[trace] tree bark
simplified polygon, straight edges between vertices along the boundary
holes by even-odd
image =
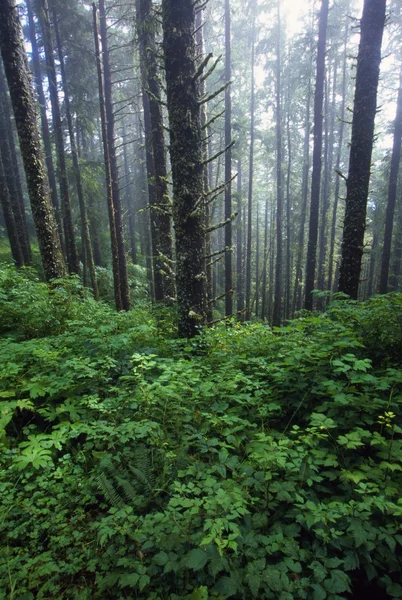
[[[57,191],[57,187],[52,152],[50,133],[46,109],[46,100],[43,88],[38,46],[36,36],[34,18],[30,0],[25,0],[28,14],[29,30],[29,40],[31,44],[32,56],[32,67],[36,92],[38,100],[41,120],[41,127],[49,186],[50,190],[52,205],[54,210],[61,242],[63,246],[63,229],[61,219],[60,206]]]
[[[280,5],[278,1],[277,8],[277,31],[276,54],[276,70],[275,89],[276,103],[276,177],[277,199],[276,222],[276,258],[275,281],[275,292],[272,325],[279,327],[281,323],[282,311],[282,290],[283,234],[282,229],[283,225],[282,221],[283,215],[283,186],[284,182],[282,164],[282,143],[282,121],[281,98],[281,30]]]
[[[237,164],[238,175],[237,180],[237,220],[236,227],[237,225],[236,248],[236,288],[237,302],[236,306],[239,320],[243,320],[244,302],[244,274],[243,251],[243,241],[242,204],[242,166],[241,157],[239,157]]]
[[[115,144],[115,128],[112,97],[112,83],[107,34],[107,28],[105,6],[104,0],[99,0],[100,28],[102,47],[102,58],[104,82],[104,101],[106,116],[107,141],[109,157],[111,181],[113,205],[114,209],[118,257],[120,287],[121,301],[123,310],[130,310],[130,298],[125,248],[119,185],[119,176]]]
[[[71,148],[74,176],[76,185],[80,211],[83,242],[83,253],[86,265],[89,271],[94,298],[98,299],[99,295],[96,277],[94,258],[93,254],[87,210],[83,187],[76,143],[70,105],[68,84],[64,64],[64,59],[60,34],[57,22],[57,15],[55,10],[53,14],[54,20],[54,24],[60,68],[61,80],[64,93],[64,102]],[[87,272],[84,267],[84,274]]]
[[[102,136],[106,183],[107,202],[111,243],[112,271],[113,271],[114,291],[115,304],[117,310],[123,310],[120,279],[119,257],[115,218],[115,209],[113,201],[112,184],[107,129],[107,120],[105,106],[104,88],[98,26],[96,5],[93,2],[93,14],[94,32],[95,50],[97,67],[99,96]]]
[[[232,127],[231,122],[232,116],[231,93],[231,88],[229,84],[225,91],[225,146],[227,150],[225,154],[225,205],[224,218],[226,223],[225,228],[225,317],[231,317],[233,310],[233,297],[232,260],[232,187],[231,183],[232,171],[232,152],[231,148],[232,136]],[[225,0],[225,80],[227,84],[231,81],[231,27],[230,4],[229,0]]]
[[[390,263],[392,235],[396,201],[398,177],[401,155],[402,131],[402,70],[401,70],[399,87],[397,105],[397,111],[394,125],[393,146],[390,169],[388,188],[388,196],[386,214],[380,277],[379,290],[380,295],[388,292],[388,280]]]
[[[343,233],[342,254],[339,277],[339,291],[348,295],[353,299],[357,299],[362,258],[372,151],[373,146],[374,126],[377,103],[377,94],[381,56],[381,49],[385,18],[386,0],[365,0],[361,22],[361,36],[358,54],[356,76],[356,85],[352,126],[352,135],[347,186],[346,206]]]
[[[45,275],[49,279],[65,276],[65,268],[51,206],[48,186],[45,173],[39,133],[37,125],[32,85],[29,75],[27,58],[24,47],[21,26],[15,0],[5,0],[0,3],[0,40],[1,52],[11,97],[24,165],[35,227]]]
[[[164,48],[170,135],[170,149],[173,183],[173,211],[176,240],[177,274],[177,296],[179,323],[179,335],[193,338],[205,318],[205,301],[204,286],[205,274],[203,270],[204,263],[205,233],[202,201],[203,189],[202,139],[199,96],[195,65],[196,57],[195,43],[193,34],[195,25],[195,8],[193,0],[163,0],[162,5],[163,27],[163,44]]]
[[[57,86],[57,77],[53,52],[53,45],[50,24],[49,12],[47,0],[41,0],[41,7],[39,12],[39,16],[46,59],[48,81],[52,112],[53,123],[58,169],[58,173],[63,216],[63,226],[68,268],[70,273],[79,273],[79,260],[76,243],[70,199],[63,136],[63,130]]]
[[[314,136],[313,159],[313,167],[311,189],[311,198],[306,272],[305,299],[304,305],[307,310],[312,310],[313,306],[313,301],[312,292],[314,288],[317,246],[320,193],[322,158],[322,148],[323,100],[325,68],[326,36],[327,32],[328,10],[329,0],[322,0],[319,25],[319,35],[317,49],[317,61],[316,82],[314,106]]]

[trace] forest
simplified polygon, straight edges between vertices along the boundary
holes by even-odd
[[[402,6],[401,0],[51,0],[0,0],[0,600],[382,600],[402,597]]]

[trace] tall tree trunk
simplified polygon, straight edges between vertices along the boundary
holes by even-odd
[[[2,156],[2,165],[5,179],[12,208],[19,244],[22,254],[24,265],[30,265],[32,256],[27,225],[25,213],[25,209],[22,188],[18,168],[18,163],[14,139],[14,133],[12,127],[11,113],[7,91],[7,85],[1,59],[0,60],[0,152]]]
[[[107,141],[109,156],[113,205],[114,209],[119,271],[121,301],[123,310],[130,310],[130,298],[125,248],[119,185],[119,177],[115,143],[115,128],[112,97],[112,84],[108,45],[106,16],[104,0],[99,0],[100,28],[102,47],[102,58],[104,81],[104,99],[106,118]]]
[[[290,125],[291,88],[289,79],[288,82],[287,107],[286,127],[287,129],[287,164],[286,187],[286,268],[286,274],[285,278],[286,284],[284,310],[284,318],[288,319],[290,315],[291,283],[292,264],[291,247],[291,229],[292,231],[291,214],[292,210],[291,203],[291,197],[290,188],[292,168],[292,141]]]
[[[70,141],[73,166],[74,176],[76,185],[80,211],[83,243],[83,254],[85,258],[86,267],[89,269],[91,284],[95,300],[99,298],[98,286],[97,285],[94,259],[91,241],[90,231],[86,203],[84,196],[81,174],[71,112],[68,85],[64,63],[64,59],[61,40],[57,20],[57,15],[54,10],[53,16],[57,47],[60,66],[61,81],[64,94],[64,102]],[[84,267],[84,275],[86,270]]]
[[[54,58],[48,6],[47,0],[41,0],[41,8],[39,14],[43,41],[45,52],[50,96],[57,158],[59,182],[63,216],[63,224],[67,261],[68,266],[70,273],[79,273],[79,259],[77,250],[69,192],[66,162],[65,156],[63,136],[63,129],[57,87],[57,77]]]
[[[252,237],[252,215],[253,185],[254,157],[255,125],[255,69],[254,65],[255,61],[255,5],[253,4],[252,40],[251,65],[251,89],[250,112],[250,139],[249,162],[249,184],[248,193],[247,216],[247,238],[246,261],[246,320],[250,320],[251,300],[251,276],[252,272],[251,267]]]
[[[57,187],[53,159],[49,127],[46,108],[47,104],[43,88],[38,46],[36,36],[34,17],[30,0],[25,0],[28,14],[29,30],[29,40],[31,44],[32,56],[32,64],[35,87],[39,105],[41,121],[41,127],[45,156],[48,180],[50,188],[51,199],[54,210],[61,242],[63,245],[63,230],[61,218],[60,206],[57,191]]]
[[[8,82],[24,165],[35,227],[45,275],[48,280],[64,276],[65,268],[50,202],[49,190],[45,173],[39,133],[37,124],[32,86],[28,70],[28,64],[23,42],[21,26],[15,0],[5,0],[0,3],[0,44],[4,67]]]
[[[329,0],[322,0],[319,25],[319,35],[317,49],[317,60],[316,81],[314,105],[314,137],[313,160],[313,167],[311,189],[311,198],[306,271],[305,300],[304,306],[308,310],[312,310],[313,306],[313,301],[312,292],[314,288],[317,244],[319,211],[320,191],[322,159],[322,148],[323,100],[325,68],[326,36],[327,32],[328,10]]]
[[[303,164],[302,176],[301,197],[300,220],[297,248],[297,253],[295,273],[295,280],[293,293],[292,312],[293,316],[295,311],[301,308],[302,286],[302,268],[304,252],[305,225],[306,221],[309,185],[310,153],[310,112],[311,108],[310,104],[311,100],[311,78],[309,78],[306,106],[306,115],[304,125]]]
[[[341,95],[342,99],[341,104],[340,117],[339,136],[335,170],[337,174],[335,185],[333,211],[332,210],[331,228],[329,250],[328,290],[333,290],[333,284],[334,259],[335,247],[335,242],[337,218],[338,207],[340,187],[340,178],[339,174],[342,156],[345,118],[346,100],[346,90],[347,52],[348,27],[345,27],[345,32],[343,56],[342,77],[342,84]]]
[[[136,245],[136,240],[135,236],[136,226],[135,212],[134,201],[133,186],[130,180],[131,175],[130,172],[127,148],[127,144],[125,140],[126,136],[126,131],[123,125],[123,143],[124,141],[123,150],[124,171],[125,187],[125,196],[129,225],[130,249],[131,258],[134,265],[137,263]]]
[[[398,177],[401,155],[402,131],[402,70],[401,70],[397,104],[397,111],[394,126],[393,147],[391,159],[390,171],[388,187],[388,196],[385,225],[381,269],[380,276],[379,293],[384,294],[388,292],[388,278],[390,262],[392,237],[394,218],[396,200]]]
[[[349,295],[353,299],[357,299],[362,258],[371,162],[373,143],[375,117],[377,105],[377,94],[381,56],[381,47],[385,20],[386,0],[365,0],[361,22],[361,36],[357,61],[356,80],[352,126],[352,135],[347,186],[346,206],[343,232],[342,255],[339,277],[339,291]]]
[[[195,66],[196,56],[195,42],[193,34],[195,25],[195,8],[193,0],[162,0],[163,29],[163,44],[164,48],[170,135],[170,149],[173,183],[173,210],[176,239],[177,273],[177,296],[180,336],[193,337],[205,319],[204,268],[205,231],[202,211],[203,179],[202,150],[202,137],[198,85]]]
[[[154,225],[152,232],[154,242],[154,275],[158,280],[158,287],[155,280],[155,292],[159,296],[158,290],[161,286],[159,299],[169,303],[173,301],[175,294],[171,230],[170,205],[168,192],[166,163],[161,96],[157,70],[157,54],[154,29],[155,25],[152,21],[152,0],[137,0],[137,24],[139,33],[144,102],[144,113],[150,111],[145,116],[145,136],[150,139],[145,143],[150,146],[149,150],[152,154],[154,184],[154,203],[150,203],[151,221]]]
[[[229,84],[225,91],[225,146],[227,149],[225,156],[225,180],[226,184],[225,191],[225,211],[224,215],[226,223],[225,228],[225,313],[226,317],[231,316],[233,311],[233,302],[232,257],[232,188],[231,183],[232,161],[231,140],[232,142],[231,123],[232,114],[231,97],[231,88]],[[230,5],[229,0],[225,0],[225,80],[227,84],[231,81],[231,28]]]
[[[283,186],[282,151],[283,147],[282,136],[281,84],[281,26],[280,5],[278,0],[277,9],[277,32],[276,55],[276,78],[275,83],[276,89],[275,93],[276,99],[276,175],[277,199],[276,222],[276,262],[275,285],[275,293],[272,326],[280,326],[282,314],[282,271],[283,249],[283,234],[282,229],[283,225],[282,221],[283,213]]]
[[[262,297],[261,316],[261,320],[265,321],[267,314],[267,272],[268,250],[268,218],[269,206],[268,195],[267,197],[265,207],[265,212],[264,235],[264,261],[263,265],[262,288]]]
[[[241,157],[238,158],[237,165],[238,174],[237,181],[237,220],[236,225],[237,229],[236,242],[236,290],[237,302],[236,306],[239,320],[242,320],[244,315],[244,274],[243,251],[243,233],[242,212],[243,208],[242,203],[242,166]]]
[[[260,282],[260,227],[259,202],[257,196],[255,205],[256,219],[255,237],[256,243],[256,249],[255,272],[255,295],[254,293],[255,301],[255,315],[258,319],[259,309],[259,304]]]
[[[107,131],[107,119],[106,115],[104,91],[102,68],[96,5],[93,2],[93,15],[94,31],[95,49],[97,68],[101,123],[106,183],[107,202],[111,243],[112,270],[113,272],[115,305],[117,310],[123,310],[121,290],[119,261],[119,257],[115,217],[115,208],[113,203],[112,180],[110,164],[110,160]]]

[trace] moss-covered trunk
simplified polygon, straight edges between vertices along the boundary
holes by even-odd
[[[196,54],[194,37],[195,21],[195,9],[193,0],[163,0],[162,5],[165,62],[170,135],[170,149],[173,183],[173,214],[176,242],[177,273],[176,277],[179,326],[179,335],[190,337],[195,335],[205,316],[205,297],[204,292],[205,274],[203,270],[204,258],[203,194],[202,135],[201,129],[200,106],[195,65]]]
[[[50,202],[50,197],[45,170],[36,116],[32,85],[29,75],[27,59],[22,36],[21,26],[15,0],[1,0],[0,5],[0,47],[9,88],[21,149],[34,221],[45,275],[48,280],[65,275],[65,267],[62,255],[54,217]]]

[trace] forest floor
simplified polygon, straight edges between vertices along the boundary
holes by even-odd
[[[39,281],[34,271],[0,267],[0,599],[142,600],[271,599],[340,600],[350,598],[402,598],[402,294],[377,295],[366,302],[334,301],[323,314],[302,314],[283,328],[273,330],[264,323],[241,324],[234,322],[210,328],[191,341],[176,339],[173,315],[142,303],[128,313],[116,313],[106,302],[94,302],[75,279],[61,281],[50,288]]]

